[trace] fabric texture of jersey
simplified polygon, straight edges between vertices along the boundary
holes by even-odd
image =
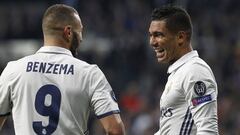
[[[9,62],[7,66],[2,73],[0,80],[0,115],[8,115],[12,113],[16,135],[32,135],[36,134],[40,135],[84,135],[88,134],[87,123],[91,110],[93,110],[98,118],[104,117],[114,113],[119,113],[119,110],[117,102],[113,100],[112,95],[113,91],[107,80],[101,70],[95,65],[91,65],[83,61],[74,58],[69,50],[60,47],[46,46],[41,48],[36,54],[28,56],[16,61]]]
[[[160,119],[160,126],[159,131],[154,135],[218,135],[217,108],[217,85],[213,74],[210,67],[201,59],[199,57],[197,51],[191,51],[183,56],[169,67],[168,72],[169,74],[168,81],[162,94],[160,101],[160,110],[161,114]]]

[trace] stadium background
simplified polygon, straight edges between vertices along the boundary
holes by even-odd
[[[167,79],[167,65],[159,65],[156,60],[155,55],[151,49],[148,42],[148,28],[150,20],[150,15],[153,8],[172,3],[186,8],[192,17],[194,28],[194,33],[192,41],[193,48],[198,50],[200,55],[212,68],[217,80],[219,88],[218,105],[219,125],[220,135],[240,135],[240,107],[239,103],[240,91],[240,15],[240,0],[179,0],[175,1],[165,0],[63,0],[59,1],[55,0],[43,0],[39,1],[27,0],[1,0],[0,9],[0,73],[9,61],[15,60],[26,55],[32,54],[42,46],[41,18],[46,8],[50,5],[57,3],[64,3],[73,6],[79,11],[84,27],[83,37],[84,39],[81,47],[79,51],[80,55],[79,58],[88,62],[98,64],[105,74],[114,90],[122,112],[121,114],[125,124],[128,135],[151,135],[158,130],[159,108],[159,99]],[[90,119],[89,127],[90,131],[90,135],[103,135],[101,126],[94,115]],[[3,129],[0,133],[2,135],[14,135],[11,117],[9,118]]]

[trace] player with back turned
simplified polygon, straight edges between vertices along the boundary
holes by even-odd
[[[199,56],[196,50],[193,50],[191,45],[192,25],[190,17],[184,9],[177,7],[168,6],[155,9],[152,13],[152,17],[149,29],[150,39],[150,44],[156,53],[156,57],[160,63],[166,63],[170,64],[168,71],[169,76],[160,100],[160,114],[159,131],[154,135],[218,135],[217,112],[217,85],[212,70]]]
[[[124,127],[119,114],[119,109],[112,89],[101,70],[95,65],[91,65],[83,61],[77,59],[73,57],[82,39],[82,33],[83,27],[78,12],[73,8],[59,3],[48,8],[44,14],[42,24],[44,39],[44,46],[39,49],[35,54],[25,57],[16,61],[9,62],[2,74],[0,78],[0,126],[2,127],[7,115],[12,114],[14,125],[16,135],[88,135],[88,129],[87,127],[90,110],[93,110],[97,117],[100,121],[108,135],[124,135]]]

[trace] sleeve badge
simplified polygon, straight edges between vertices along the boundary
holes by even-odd
[[[206,84],[205,86],[204,82],[200,81],[197,81],[194,85],[194,91],[198,96],[202,96],[205,95],[206,91]]]

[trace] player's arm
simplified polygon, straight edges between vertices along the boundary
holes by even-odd
[[[187,90],[187,94],[186,99],[188,101],[193,118],[195,125],[196,123],[197,129],[197,135],[218,135],[218,130],[217,109],[217,85],[213,76],[210,70],[206,68],[196,65],[198,66],[194,66],[193,71],[190,71],[189,74],[188,78],[192,78],[184,80],[187,81],[184,83],[185,87],[184,89]]]
[[[123,135],[125,134],[124,127],[123,123],[119,114],[120,112],[115,95],[110,85],[101,70],[96,66],[94,66],[92,71],[90,75],[91,79],[90,80],[90,87],[89,85],[91,91],[90,92],[91,101],[91,105],[98,119],[99,119],[105,130],[107,135]]]
[[[112,114],[114,115],[110,115],[100,119],[100,121],[104,128],[107,135],[125,135],[125,129],[122,121],[119,114]]]
[[[2,128],[4,123],[7,118],[6,116],[0,116],[0,131]]]
[[[10,86],[8,82],[13,78],[15,78],[12,75],[11,69],[9,65],[11,64],[9,62],[8,64],[2,73],[0,77],[0,131],[4,123],[7,118],[7,116],[11,114],[11,106],[12,108],[11,99],[11,93]]]

